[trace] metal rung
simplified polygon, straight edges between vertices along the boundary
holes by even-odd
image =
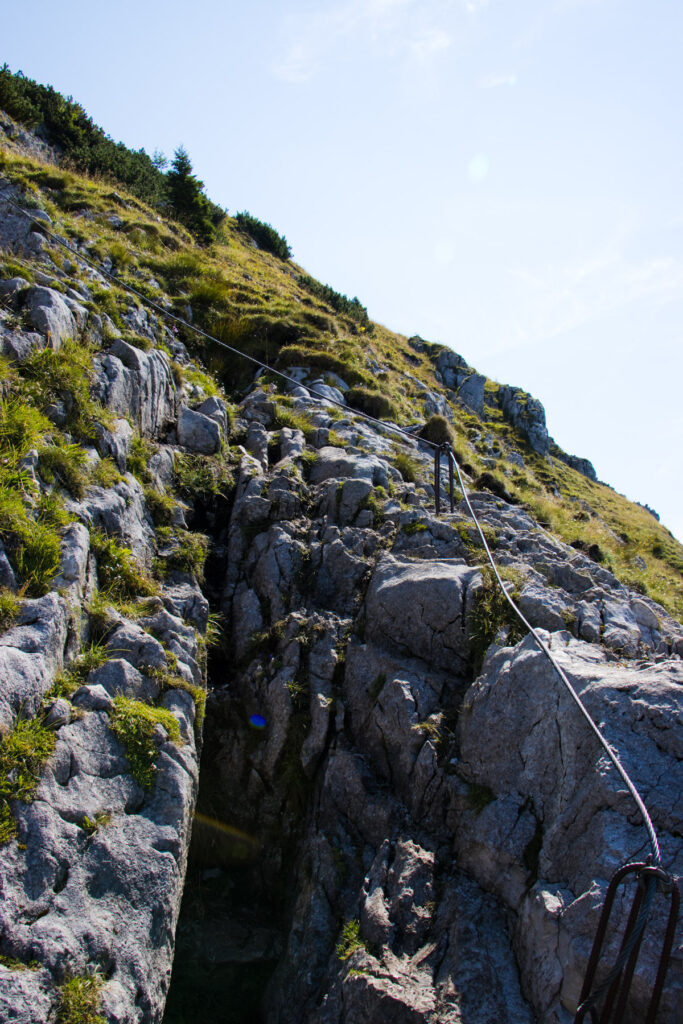
[[[654,897],[657,891],[671,896],[671,904],[656,977],[647,1015],[643,1024],[654,1024],[668,966],[679,911],[680,897],[675,881],[660,868],[650,863],[632,863],[624,866],[616,872],[609,884],[588,965],[574,1024],[589,1021],[593,1024],[622,1024],[632,980]],[[595,981],[612,908],[618,887],[630,875],[635,876],[636,888],[631,909],[618,956],[613,967],[596,987]]]

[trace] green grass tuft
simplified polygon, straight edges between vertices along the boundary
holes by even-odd
[[[19,719],[0,744],[0,844],[7,842],[16,835],[16,826],[11,807],[11,801],[19,800],[25,803],[31,802],[38,785],[42,768],[54,749],[56,741],[54,733],[43,725],[37,718],[27,720]]]
[[[125,749],[130,765],[131,774],[144,789],[151,789],[154,785],[158,752],[153,736],[156,725],[161,724],[166,730],[171,741],[176,743],[180,742],[179,724],[174,715],[166,709],[154,707],[120,695],[114,698],[114,705],[110,718],[110,727]]]
[[[345,923],[341,935],[340,940],[336,947],[335,952],[339,960],[344,961],[348,959],[355,952],[360,949],[366,949],[365,943],[360,936],[360,922],[356,919],[351,919]]]
[[[104,982],[98,975],[72,977],[63,983],[59,989],[60,1001],[57,1016],[57,1024],[106,1024],[105,1018],[98,1012],[101,1004],[101,992]]]
[[[107,536],[99,531],[91,531],[91,546],[97,558],[98,576],[101,589],[107,591],[112,598],[123,599],[139,596],[150,596],[158,593],[158,586],[143,567],[138,563],[129,549],[120,545],[115,538]]]

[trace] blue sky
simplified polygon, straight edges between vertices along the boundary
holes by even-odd
[[[372,317],[396,330],[449,344],[481,371],[500,381],[524,386],[545,404],[550,432],[566,450],[592,459],[600,477],[628,496],[657,508],[668,527],[683,539],[683,400],[683,145],[679,111],[683,87],[683,7],[678,0],[392,0],[254,0],[250,3],[166,0],[108,5],[0,0],[3,28],[2,60],[76,98],[117,141],[169,154],[183,142],[210,196],[233,212],[246,209],[286,234],[297,261],[322,281],[366,304]]]

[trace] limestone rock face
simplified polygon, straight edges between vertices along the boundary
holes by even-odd
[[[387,644],[397,651],[419,657],[440,669],[449,669],[456,675],[461,675],[467,664],[468,650],[467,615],[481,578],[477,570],[464,565],[450,564],[443,561],[398,562],[386,556],[377,565],[367,597],[367,631],[371,639]]]
[[[149,437],[159,436],[176,418],[177,397],[176,390],[167,356],[164,352],[157,350],[146,352],[127,343],[121,339],[117,339],[107,354],[97,356],[95,361],[97,374],[95,389],[96,397],[113,412],[130,415],[142,434]]]
[[[482,813],[461,815],[455,844],[461,862],[478,882],[493,891],[519,915],[515,941],[528,976],[528,992],[545,1020],[561,1021],[575,1006],[597,922],[598,900],[613,872],[632,856],[643,860],[648,850],[632,799],[545,658],[529,638],[514,649],[503,649],[490,655],[482,675],[467,692],[458,725],[459,773],[468,784],[486,788],[492,801]],[[664,867],[679,878],[683,867],[683,852],[677,839],[681,829],[678,793],[683,782],[680,722],[683,714],[683,666],[679,663],[638,668],[615,664],[599,649],[556,632],[550,639],[553,651],[594,719],[601,722],[608,742],[617,751],[647,805],[659,835]],[[522,830],[516,842],[501,848],[499,803],[517,814],[528,807],[536,823],[537,883],[527,893],[517,883],[530,847]],[[655,957],[654,943],[647,943],[635,977],[630,1020],[644,1020]],[[683,978],[673,970],[662,1016],[667,1020],[683,996]],[[554,934],[550,947],[543,939]]]
[[[30,277],[0,282],[0,346],[19,377],[30,353],[88,332],[97,345],[91,394],[108,408],[83,448],[89,470],[72,494],[42,479],[39,447],[21,453],[26,513],[40,523],[63,503],[58,570],[42,597],[27,599],[11,531],[0,548],[0,582],[9,589],[7,626],[0,635],[0,743],[27,717],[55,744],[27,800],[2,798],[0,858],[0,1021],[60,1020],[60,984],[68,977],[98,974],[106,1024],[161,1024],[171,976],[189,970],[233,986],[216,1004],[254,990],[260,1003],[244,1010],[271,1024],[567,1024],[572,1018],[604,893],[614,867],[647,854],[647,839],[629,794],[542,654],[517,632],[493,599],[492,580],[465,502],[441,517],[432,513],[433,452],[407,434],[402,472],[391,432],[332,407],[349,390],[345,380],[306,366],[290,368],[297,385],[288,400],[306,428],[281,427],[283,398],[260,373],[236,410],[180,374],[177,386],[162,340],[183,366],[192,359],[184,344],[142,306],[122,304],[116,319],[141,348],[122,338],[109,317],[91,312],[89,282],[106,280],[77,256],[55,260],[44,210],[22,219],[7,204],[19,191],[0,181],[0,248],[34,259]],[[548,535],[524,508],[482,490],[470,498],[524,614],[543,634],[650,807],[667,871],[682,876],[683,628],[651,598],[620,583],[606,565]],[[436,360],[435,384],[407,373],[404,393],[418,419],[433,412],[457,419],[459,402],[481,419],[467,418],[468,439],[491,464],[515,432],[485,425],[492,408],[549,461],[565,457],[550,445],[542,405],[517,388],[494,389],[457,354],[412,337],[413,363]],[[624,1024],[640,1024],[655,971],[656,932],[645,942]],[[680,925],[658,1024],[679,1024],[683,990]],[[66,404],[55,397],[45,414],[68,445]],[[129,580],[130,558],[156,577],[155,594]],[[121,230],[123,199],[112,192],[105,222]],[[174,1017],[172,985],[168,1020],[204,1012],[205,991]],[[509,448],[510,476],[534,462]],[[19,764],[8,769],[3,786],[22,782]],[[78,216],[94,232],[98,215],[86,208]],[[193,871],[179,913],[188,857]],[[203,742],[202,790],[198,795],[199,747]],[[564,459],[588,476],[592,467]],[[384,371],[369,355],[368,372]]]
[[[62,667],[68,632],[69,613],[66,601],[53,592],[42,598],[25,602],[16,624],[0,637],[0,674],[3,684],[0,694],[0,727],[10,728],[19,712],[30,716],[37,712],[42,698],[50,687],[57,671]]]
[[[215,420],[200,412],[192,410],[185,406],[181,406],[177,424],[177,433],[179,443],[191,451],[203,454],[213,454],[221,448],[222,436],[221,428]]]
[[[550,452],[550,441],[546,425],[545,411],[541,402],[516,387],[502,386],[499,392],[499,402],[504,415],[509,421],[525,435],[531,447],[539,454],[545,456]]]
[[[65,298],[58,292],[50,288],[42,287],[34,287],[29,290],[27,297],[27,309],[33,325],[47,340],[50,347],[58,349],[66,339],[73,339],[84,326],[88,317],[88,312],[83,306],[71,299]]]
[[[94,962],[109,976],[103,992],[104,1019],[121,1022],[160,1021],[169,980],[174,933],[197,779],[192,725],[194,706],[188,694],[174,694],[169,708],[179,720],[185,740],[181,747],[163,739],[159,751],[154,791],[146,794],[132,778],[124,750],[109,729],[107,713],[88,709],[82,718],[58,729],[57,746],[33,802],[16,811],[19,834],[29,854],[24,857],[13,844],[0,847],[3,898],[0,920],[5,947],[14,957],[40,960],[39,971],[0,971],[0,1006],[12,1007],[5,1019],[33,1021],[42,1006],[45,1021],[57,1010],[55,987],[48,988],[45,980],[85,974]]]

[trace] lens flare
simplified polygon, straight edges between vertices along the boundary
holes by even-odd
[[[242,830],[223,822],[205,815],[200,812],[196,812],[194,817],[196,822],[215,830],[227,836],[233,840],[237,840],[247,845],[251,849],[256,851],[259,847],[259,843],[257,839],[246,832]]]

